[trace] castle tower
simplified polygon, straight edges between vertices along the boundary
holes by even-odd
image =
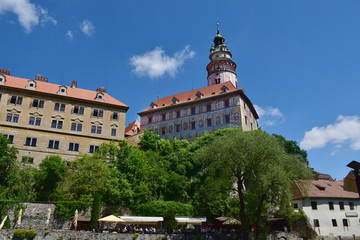
[[[220,33],[219,28],[219,24],[217,24],[217,34],[214,39],[214,45],[211,46],[209,59],[210,58],[211,62],[207,65],[208,78],[207,76],[208,82],[208,86],[212,85],[219,84],[230,81],[236,88],[238,87],[236,71],[236,64],[231,60],[232,56],[228,48],[225,44],[225,39]]]

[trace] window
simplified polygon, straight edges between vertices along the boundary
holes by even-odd
[[[354,203],[353,202],[349,202],[349,204],[350,210],[354,210]]]
[[[97,151],[99,148],[99,146],[94,145],[90,145],[89,149],[89,153],[93,153]]]
[[[49,140],[48,147],[48,148],[53,149],[59,149],[59,141],[51,140]]]
[[[333,227],[337,227],[337,223],[336,219],[332,219],[332,223]]]
[[[193,131],[196,127],[196,122],[191,122],[191,128]]]
[[[94,109],[93,113],[93,117],[95,117],[102,118],[103,116],[103,110],[99,109]]]
[[[19,96],[12,96],[10,100],[10,103],[18,105],[21,105],[22,104],[22,100],[23,98]]]
[[[32,105],[32,107],[41,108],[45,107],[44,106],[44,100],[42,100],[34,99]]]
[[[195,107],[192,107],[191,110],[191,115],[195,115]]]
[[[180,118],[180,111],[176,111],[176,118]]]
[[[211,110],[211,104],[207,104],[206,106],[207,112],[210,112]]]
[[[112,117],[113,120],[118,120],[118,113],[117,112],[113,112]]]
[[[294,203],[293,206],[294,209],[298,209],[298,203]]]
[[[162,121],[166,121],[166,114],[162,114]]]
[[[212,119],[207,119],[207,126],[210,127],[212,126]]]
[[[37,138],[27,137],[26,136],[25,146],[29,146],[36,147],[37,142]]]
[[[40,126],[41,122],[41,118],[37,117],[30,117],[29,120],[29,125],[31,125]]]
[[[225,115],[225,123],[230,123],[230,116],[229,115]]]
[[[151,124],[152,122],[152,117],[148,117],[148,123]]]
[[[315,201],[311,201],[311,205],[313,210],[317,210],[317,202]]]
[[[116,128],[112,128],[111,131],[111,136],[116,136]]]
[[[52,120],[51,127],[52,128],[62,129],[63,123],[63,121],[59,120]]]
[[[162,128],[161,129],[161,134],[164,135],[166,134],[166,128],[164,127]]]
[[[54,109],[55,111],[59,111],[64,112],[65,110],[65,104],[63,103],[55,103]]]
[[[19,115],[17,114],[8,113],[6,119],[7,122],[11,122],[18,123],[19,117]]]
[[[344,210],[344,202],[339,202],[339,204],[340,210]]]
[[[314,219],[313,223],[314,221],[314,227],[320,227],[319,220],[318,219]]]
[[[180,125],[176,125],[176,132],[180,132],[181,126]]]
[[[248,122],[247,124],[248,120],[247,122],[247,116],[245,116],[245,123],[247,126]]]
[[[91,128],[91,133],[101,134],[102,130],[102,128],[103,127],[99,126],[92,125]]]
[[[74,106],[73,111],[74,115],[75,114],[83,115],[84,113],[84,107],[80,106]]]
[[[348,227],[349,226],[349,222],[348,219],[343,219],[343,225],[344,227]]]
[[[228,100],[224,100],[224,107],[227,108],[229,107],[229,100],[227,99]]]
[[[31,157],[27,157],[23,156],[22,159],[22,163],[33,164],[34,158]]]
[[[69,145],[69,146],[68,150],[71,151],[77,151],[78,153],[79,149],[79,144],[78,143],[74,143],[70,142]]]
[[[8,139],[8,143],[11,144],[13,144],[14,139],[14,135],[10,135],[4,134],[4,136]]]
[[[82,124],[80,123],[72,123],[71,126],[71,131],[76,131],[81,132],[82,130]]]
[[[188,129],[188,123],[186,121],[183,125],[183,129],[186,130]]]
[[[332,202],[328,202],[329,206],[329,210],[334,210],[334,203]]]

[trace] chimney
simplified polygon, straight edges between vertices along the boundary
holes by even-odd
[[[47,82],[48,82],[48,78],[44,77],[42,77],[39,73],[35,78],[36,81]]]
[[[105,93],[106,93],[106,89],[102,87],[99,88],[98,89],[97,87],[96,92]]]
[[[0,74],[9,75],[10,77],[10,71],[6,69],[0,69]]]
[[[75,88],[77,88],[77,81],[72,81],[72,85],[70,86],[74,89]]]

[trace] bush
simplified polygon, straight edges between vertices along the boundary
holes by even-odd
[[[166,213],[171,209],[172,209],[175,215],[178,216],[193,216],[194,214],[194,209],[192,205],[171,201],[152,201],[154,202],[150,202],[138,205],[138,207],[134,211],[138,214],[136,215],[149,216],[165,216]]]
[[[28,230],[26,236],[28,237],[26,238],[30,240],[34,239],[37,234],[38,233],[34,230]]]
[[[168,236],[164,236],[160,239],[165,240],[169,239],[166,237]]]
[[[133,237],[133,239],[137,239],[137,238],[139,235],[139,233],[135,233]]]
[[[27,230],[25,229],[16,229],[14,233],[14,237],[20,239],[25,239],[27,235]]]

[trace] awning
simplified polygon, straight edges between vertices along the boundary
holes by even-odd
[[[175,217],[175,218],[179,225],[180,224],[186,224],[201,225],[202,223],[207,221],[206,217],[194,217],[196,218],[188,217]]]
[[[128,224],[135,224],[152,225],[156,225],[164,220],[163,217],[153,217],[135,216],[120,216],[120,218],[126,222]]]

